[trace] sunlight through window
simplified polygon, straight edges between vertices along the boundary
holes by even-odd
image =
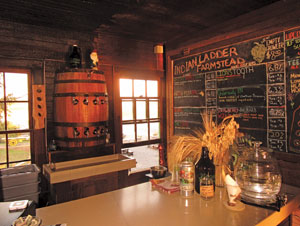
[[[0,168],[12,167],[18,165],[31,164],[30,132],[29,117],[29,89],[28,85],[29,75],[26,73],[15,73],[2,71],[0,74],[0,141]]]

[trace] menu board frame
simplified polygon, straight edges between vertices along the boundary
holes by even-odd
[[[250,135],[253,139],[262,141],[264,145],[276,151],[300,153],[300,52],[300,27],[252,39],[246,40],[203,52],[172,58],[173,98],[173,130],[174,135],[189,134],[194,130],[202,127],[201,112],[208,111],[212,112],[218,124],[227,115],[239,114],[236,120],[240,125],[240,130]]]

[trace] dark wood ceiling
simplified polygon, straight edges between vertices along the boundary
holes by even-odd
[[[139,40],[150,41],[156,43],[165,43],[176,39],[183,40],[185,36],[193,37],[193,34],[201,35],[201,31],[254,10],[264,7],[279,0],[193,0],[189,1],[171,0],[69,0],[0,0],[0,19],[4,20],[65,30],[92,31],[98,30],[132,38]]]

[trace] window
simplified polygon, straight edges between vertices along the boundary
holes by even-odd
[[[161,101],[159,95],[159,84],[158,80],[127,79],[120,79],[120,90],[121,108],[122,126],[121,124],[122,132],[122,153],[133,156],[137,161],[137,167],[131,171],[133,172],[147,169],[150,167],[159,164],[158,144],[160,143],[161,133],[161,128],[160,108]]]
[[[29,116],[29,87],[28,83],[29,79],[29,73],[0,71],[0,168],[12,167],[18,165],[31,163],[30,129]]]
[[[126,79],[120,79],[120,93],[122,112],[122,144],[142,142],[147,143],[154,143],[150,141],[152,141],[160,139],[160,125],[159,108],[158,81],[154,80]]]

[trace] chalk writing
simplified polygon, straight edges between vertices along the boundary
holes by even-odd
[[[295,67],[300,65],[300,63],[299,59],[294,59],[290,60],[287,60],[287,67],[288,65],[291,69],[295,69]]]
[[[284,73],[269,73],[268,76],[268,83],[272,84],[273,83],[283,83],[284,81]]]
[[[216,81],[207,81],[206,84],[206,88],[209,89],[216,89],[217,88],[217,84]]]
[[[286,141],[277,139],[269,139],[268,144],[269,148],[275,151],[279,151],[284,152],[286,151]]]
[[[293,57],[299,57],[300,55],[300,38],[295,39],[286,41],[287,56],[290,58]]]
[[[198,73],[212,70],[216,70],[225,68],[229,68],[233,66],[236,66],[241,65],[245,63],[245,59],[238,57],[238,53],[236,47],[228,47],[221,49],[212,51],[198,55],[198,56],[187,58],[187,60],[182,63],[177,65],[176,63],[174,66],[174,76],[187,73],[195,70],[196,69]]]
[[[272,60],[276,60],[279,56],[283,55],[284,45],[284,43],[280,36],[272,38],[268,37],[265,40],[266,46],[267,48],[266,59]]]
[[[285,128],[285,118],[270,118],[269,121],[269,129],[278,130],[284,130]]]
[[[262,65],[258,65],[246,67],[227,69],[217,71],[217,87],[227,88],[237,87],[245,84],[249,85],[266,84],[266,65],[264,64],[260,64]]]
[[[230,69],[225,70],[217,71],[217,79],[220,80],[229,78],[234,77],[238,77],[245,78],[245,75],[250,73],[254,73],[254,67],[252,66],[250,67],[246,67]]]
[[[282,108],[270,108],[268,112],[269,113],[269,117],[285,117],[285,110]]]
[[[212,98],[216,98],[216,90],[208,90],[206,91],[207,97]]]
[[[283,61],[279,61],[279,62],[268,63],[267,66],[267,72],[269,73],[284,72],[284,63]]]
[[[206,105],[207,103],[207,107],[213,107],[217,105],[217,101],[214,97],[214,99],[208,98],[207,101]]]
[[[268,93],[269,95],[276,94],[284,94],[284,85],[282,84],[283,85],[279,84],[281,85],[272,85],[268,86]]]
[[[297,74],[294,73],[290,74],[290,92],[293,93],[299,93],[300,91],[300,74]]]
[[[285,132],[286,131],[269,131],[268,134],[268,138],[273,139],[277,139],[284,140],[286,139]]]
[[[236,118],[237,121],[241,127],[246,127],[250,128],[254,126],[252,125],[255,124],[257,128],[267,129],[266,116],[266,109],[261,107],[247,106],[242,106],[240,107],[234,107],[218,108],[217,114],[218,118],[218,122],[222,120],[226,117],[230,115],[238,115],[238,118]]]
[[[300,32],[298,29],[297,31],[287,32],[286,31],[285,38],[287,40],[289,40],[294,39],[300,37]]]
[[[227,89],[218,90],[218,103],[220,107],[233,106],[239,105],[246,104],[253,106],[263,106],[266,104],[265,101],[266,100],[265,93],[263,86],[261,87],[247,87],[243,88]]]
[[[255,42],[255,46],[251,49],[251,54],[254,60],[255,60],[259,63],[261,63],[265,58],[265,57],[267,50],[266,46],[264,44]]]
[[[216,77],[216,76],[215,72],[208,72],[210,73],[206,73],[206,79],[209,80],[217,78]]]
[[[269,96],[268,98],[268,102],[269,106],[281,106],[285,105],[285,96]]]

